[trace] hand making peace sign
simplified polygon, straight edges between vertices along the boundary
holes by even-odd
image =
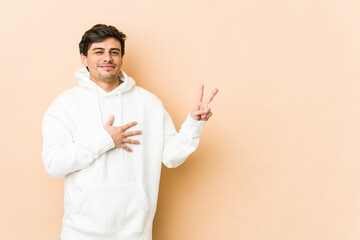
[[[212,115],[210,107],[208,105],[212,100],[214,98],[218,91],[218,89],[214,89],[211,94],[206,101],[203,101],[203,99],[204,85],[201,85],[199,90],[199,94],[198,99],[195,106],[193,110],[190,114],[191,117],[196,120],[207,121],[211,116]]]

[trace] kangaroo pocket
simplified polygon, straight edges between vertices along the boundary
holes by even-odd
[[[85,196],[82,203],[79,206],[73,213],[71,218],[72,218],[73,227],[82,232],[105,236],[113,234],[116,232],[143,232],[149,210],[148,202],[141,183],[139,182],[134,182],[132,183],[126,183],[118,185],[106,185],[90,186],[85,192]]]

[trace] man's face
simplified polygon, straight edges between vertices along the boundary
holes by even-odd
[[[96,82],[101,81],[110,82],[119,80],[119,76],[122,64],[121,47],[120,43],[117,39],[113,38],[108,38],[101,42],[93,43],[89,48],[87,56],[81,53],[81,59],[83,64],[88,67],[90,74],[90,79]]]

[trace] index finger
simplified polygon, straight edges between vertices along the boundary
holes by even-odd
[[[217,93],[218,91],[217,87],[216,89],[214,89],[209,97],[206,102],[208,104],[211,102]]]
[[[203,97],[204,85],[201,85],[199,90],[198,101],[198,102],[202,102]]]
[[[129,123],[128,123],[120,127],[124,130],[122,131],[124,131],[129,128],[138,124],[136,123],[138,122],[134,121]]]

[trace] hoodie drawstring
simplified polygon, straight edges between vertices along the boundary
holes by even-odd
[[[108,120],[107,118],[106,122],[103,118],[103,116],[100,103],[100,96],[98,90],[98,89],[95,85],[96,95],[97,109],[99,117],[100,122],[100,126],[102,129],[107,122]],[[113,117],[119,122],[119,126],[121,126],[123,125],[122,112],[121,96],[121,92],[119,90],[118,94],[119,108],[119,115]],[[124,153],[124,149],[122,149],[121,158],[120,160],[122,160],[125,158]],[[107,151],[105,154],[107,155]]]
[[[103,128],[105,124],[104,121],[102,114],[100,103],[100,98],[97,87],[95,85],[96,95],[97,108],[100,122],[100,127]]]
[[[75,72],[76,77],[79,82],[80,87],[87,89],[96,90],[95,95],[96,93],[95,100],[97,101],[96,106],[97,113],[99,116],[97,120],[99,121],[99,127],[103,128],[108,121],[108,119],[104,119],[103,113],[101,108],[101,104],[100,100],[101,96],[101,91],[100,93],[98,87],[90,78],[90,72],[84,67]],[[122,109],[122,100],[121,102],[122,94],[120,93],[129,91],[135,86],[135,82],[132,78],[127,76],[126,72],[121,71],[120,77],[122,82],[120,85],[121,86],[117,93],[119,102],[119,109],[113,115],[117,114],[119,116],[114,116],[118,125],[121,126],[125,123],[122,115],[123,114]],[[124,149],[122,149],[121,160],[125,159]]]
[[[119,104],[120,102],[119,109],[120,114],[119,119],[120,123],[119,123],[121,127],[123,124],[123,119],[121,99],[121,91],[119,91],[118,96]],[[125,159],[124,152],[126,151],[123,149],[122,148],[121,161],[124,159]]]

